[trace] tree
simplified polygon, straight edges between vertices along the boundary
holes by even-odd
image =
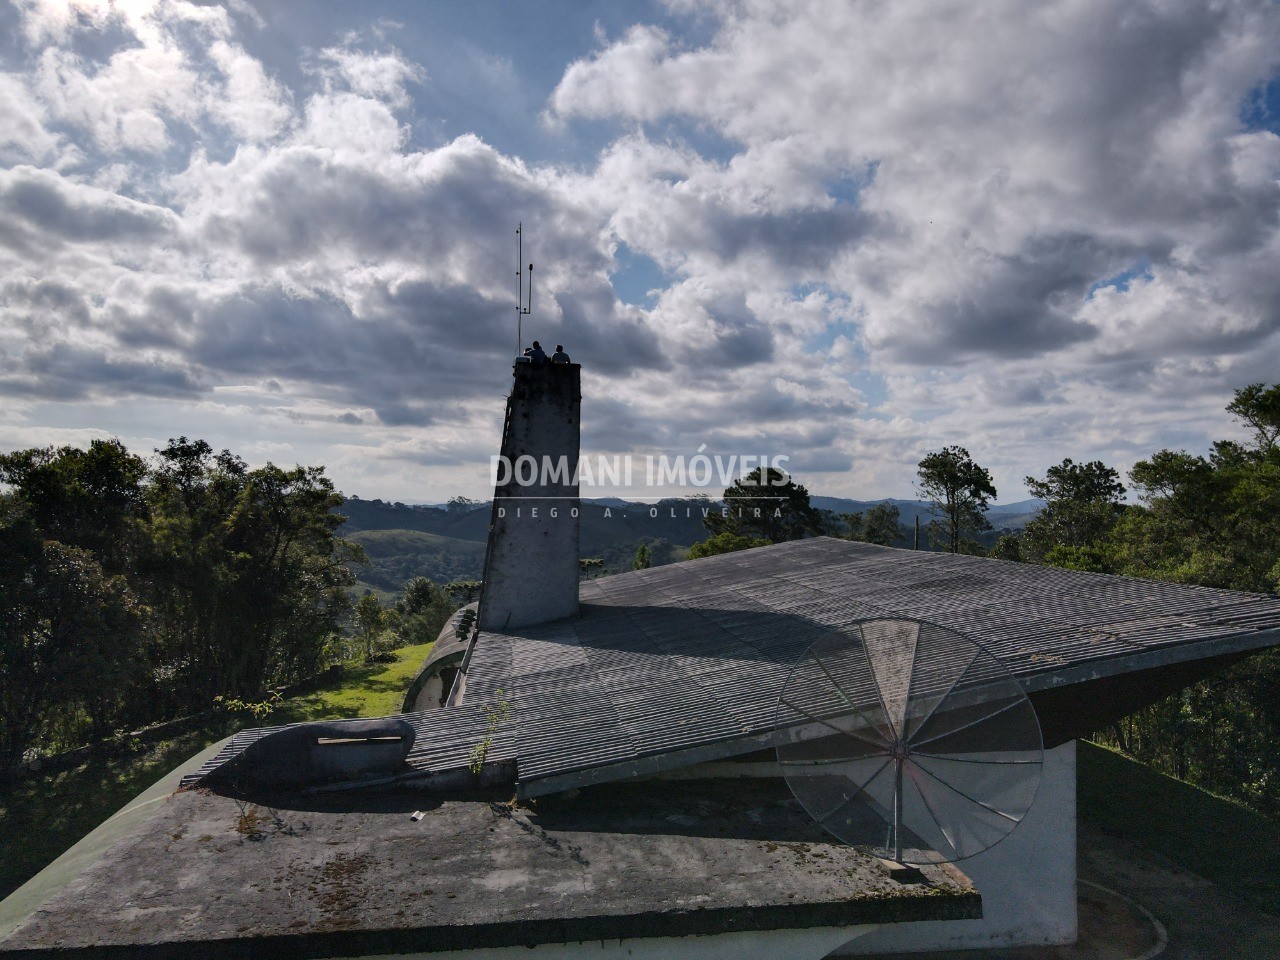
[[[991,558],[1015,562],[1021,562],[1025,560],[1023,553],[1023,546],[1021,538],[1016,535],[1007,533],[999,536],[990,553]]]
[[[846,539],[888,546],[893,544],[900,536],[899,523],[900,509],[886,500],[866,511],[839,515],[847,527]]]
[[[1025,482],[1033,496],[1047,501],[1050,506],[1063,503],[1119,503],[1125,494],[1125,489],[1120,481],[1118,472],[1099,461],[1095,461],[1085,464],[1076,464],[1069,458],[1065,458],[1059,466],[1049,467],[1043,480],[1028,476]]]
[[[20,450],[0,456],[0,482],[10,484],[18,493],[43,537],[91,551],[108,570],[118,573],[130,566],[138,537],[138,527],[145,515],[143,480],[147,472],[145,461],[129,453],[119,440],[93,440],[87,450],[70,447]]]
[[[179,438],[158,452],[158,464],[147,492],[151,520],[149,548],[142,571],[162,620],[160,655],[172,679],[155,690],[157,698],[177,693],[183,701],[209,702],[216,694],[257,700],[269,686],[307,676],[322,667],[326,646],[346,621],[352,603],[347,591],[355,579],[345,564],[363,559],[363,550],[336,537],[343,518],[333,511],[343,502],[319,467],[280,468],[270,463],[253,471],[227,450],[215,455],[207,443]]]
[[[71,447],[20,450],[0,456],[0,483],[7,484],[0,543],[0,596],[7,667],[2,668],[0,700],[30,685],[36,720],[26,725],[13,709],[0,723],[16,734],[0,733],[0,764],[13,762],[18,743],[34,729],[45,742],[80,743],[125,725],[139,724],[197,710],[218,694],[255,701],[272,685],[308,676],[321,667],[351,609],[349,564],[363,559],[363,551],[337,537],[341,499],[320,467],[250,468],[227,450],[216,454],[206,442],[179,437],[157,452],[153,465],[129,453],[118,441],[95,441],[84,450]],[[56,661],[58,696],[51,698],[38,689]],[[76,649],[68,661],[61,652],[64,641]]]
[[[367,591],[355,605],[354,618],[359,637],[363,646],[365,660],[371,659],[377,639],[384,627],[384,612],[378,599],[371,591]]]
[[[820,512],[811,506],[809,492],[784,471],[771,467],[755,469],[725,489],[723,497],[727,509],[723,515],[711,511],[703,522],[713,535],[728,532],[749,538],[757,538],[776,543],[821,533],[823,524]]]
[[[82,550],[77,563],[60,569],[81,569],[91,589],[109,593],[123,586],[111,578],[134,570],[145,535],[146,511],[144,494],[145,462],[132,454],[117,440],[94,440],[86,450],[69,446],[21,450],[0,456],[0,480],[13,486],[15,507],[48,543],[46,561],[60,548]],[[59,701],[70,705],[56,736],[79,736],[106,737],[117,722],[126,722],[144,701],[133,687],[143,671],[140,656],[142,611],[132,591],[127,604],[140,621],[118,637],[105,636],[100,629],[85,633],[77,663],[98,677],[70,696],[70,687],[65,685]],[[53,576],[47,564],[41,569]]]
[[[1238,390],[1226,409],[1253,430],[1256,449],[1260,455],[1265,456],[1275,450],[1280,433],[1280,383],[1269,387],[1259,381]]]
[[[694,544],[690,547],[688,559],[696,559],[763,546],[769,546],[770,540],[745,536],[728,531],[724,531],[705,540]]]
[[[1025,482],[1032,495],[1046,501],[1046,506],[1026,526],[1023,533],[1021,551],[1024,559],[1065,567],[1106,572],[1109,568],[1104,543],[1124,508],[1122,501],[1125,491],[1117,472],[1100,461],[1078,464],[1066,457],[1061,464],[1049,468],[1044,478],[1026,477]]]
[[[308,675],[320,668],[326,639],[341,628],[351,604],[348,590],[355,580],[344,561],[361,555],[335,536],[342,519],[334,511],[343,501],[320,467],[297,467],[286,470],[270,463],[249,472],[227,525],[232,566],[238,595],[248,601],[239,607],[249,644],[241,642],[237,681],[252,690],[257,684],[279,682]]]
[[[652,565],[648,548],[645,544],[641,544],[637,549],[632,565],[633,570],[649,569]]]
[[[131,678],[127,673],[140,668],[135,654],[143,623],[143,610],[121,577],[108,575],[87,551],[45,539],[18,498],[0,496],[0,608],[5,612],[0,621],[0,784],[12,783],[26,751],[53,710],[79,703],[93,714],[96,726],[105,727],[118,697],[127,691]]]
[[[872,507],[867,511],[864,532],[865,542],[888,546],[893,544],[899,538],[899,529],[900,509],[895,505],[885,501]]]
[[[402,595],[397,605],[402,614],[407,616],[422,613],[430,607],[441,592],[429,578],[422,576],[415,576],[405,583]]]
[[[1219,442],[1208,458],[1181,451],[1162,450],[1135,465],[1129,474],[1143,506],[1124,511],[1107,544],[1115,570],[1132,575],[1259,592],[1275,589],[1274,569],[1280,558],[1280,451],[1264,455],[1229,442]]]
[[[1124,509],[1101,545],[1112,570],[1134,576],[1261,592],[1280,592],[1280,451],[1276,444],[1280,387],[1253,384],[1238,390],[1227,408],[1254,431],[1252,446],[1229,441],[1217,441],[1208,456],[1164,449],[1135,464],[1129,475],[1142,505]],[[1141,759],[1173,774],[1247,803],[1274,817],[1280,810],[1280,654],[1270,650],[1120,722],[1114,739]]]
[[[421,644],[435,640],[446,622],[457,606],[452,596],[445,589],[438,587],[427,577],[415,576],[406,582],[403,593],[395,608],[399,615],[399,622],[396,628],[401,642],[405,644]]]
[[[946,540],[951,553],[960,553],[966,534],[992,529],[984,514],[990,502],[997,494],[988,471],[973,460],[967,450],[958,446],[947,446],[942,451],[928,454],[918,464],[919,490],[924,497],[932,501],[932,511],[942,519],[930,523],[931,531],[938,530]]]
[[[839,519],[845,524],[846,530],[843,538],[853,541],[865,541],[865,517],[862,511],[852,513],[840,514]]]

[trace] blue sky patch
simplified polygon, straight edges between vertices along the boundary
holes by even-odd
[[[886,381],[882,375],[864,369],[842,377],[845,381],[849,383],[860,392],[869,409],[868,416],[883,419],[889,419],[889,414],[878,415],[873,412],[887,400],[888,394]]]
[[[809,353],[826,353],[830,351],[838,337],[843,336],[856,342],[858,327],[854,322],[847,320],[838,320],[827,325],[821,332],[807,340],[804,345],[804,352]]]
[[[860,203],[860,194],[874,181],[878,166],[878,161],[870,164],[862,172],[849,171],[836,178],[826,181],[824,185],[828,196],[840,203],[856,206]]]
[[[650,309],[656,302],[658,294],[650,292],[664,290],[669,284],[670,280],[665,271],[650,257],[633,251],[624,243],[619,243],[615,253],[618,269],[610,277],[615,293],[622,302]]]
[[[1093,298],[1094,294],[1100,289],[1111,286],[1120,292],[1128,293],[1131,281],[1138,279],[1150,281],[1154,278],[1150,263],[1146,258],[1142,258],[1126,269],[1094,283],[1089,289],[1086,295],[1086,301]]]
[[[1280,74],[1255,88],[1245,100],[1240,111],[1240,119],[1247,131],[1264,130],[1280,134]]]
[[[820,332],[807,340],[804,345],[804,353],[828,353],[838,337],[843,336],[856,342],[858,326],[853,320],[838,316]],[[845,310],[853,312],[848,295],[833,289],[829,285],[818,282],[793,284],[788,290],[794,300],[800,301],[814,293],[822,293],[831,303],[843,303]]]

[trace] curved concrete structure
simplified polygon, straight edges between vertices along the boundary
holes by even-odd
[[[476,602],[459,609],[442,628],[422,667],[411,683],[402,704],[401,713],[410,713],[438,709],[444,706],[454,679],[464,659],[475,630]]]

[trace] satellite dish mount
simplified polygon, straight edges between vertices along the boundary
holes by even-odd
[[[531,314],[532,294],[532,279],[533,263],[525,265],[522,247],[522,222],[517,225],[516,233],[517,241],[517,274],[518,282],[517,305],[517,344],[516,357],[522,356],[524,347],[523,343],[522,326],[523,317]],[[526,286],[526,272],[528,281]]]

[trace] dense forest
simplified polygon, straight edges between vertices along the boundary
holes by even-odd
[[[385,610],[374,600],[353,611],[353,568],[365,560],[360,547],[338,537],[342,499],[320,467],[251,468],[227,450],[215,454],[207,443],[179,437],[146,461],[114,441],[94,441],[86,451],[70,447],[20,450],[0,457],[0,583],[0,785],[12,781],[29,749],[64,750],[155,722],[208,710],[217,701],[255,703],[274,687],[312,676],[330,663],[374,654],[380,645],[433,639],[458,598],[426,580],[407,585],[399,606]]]

